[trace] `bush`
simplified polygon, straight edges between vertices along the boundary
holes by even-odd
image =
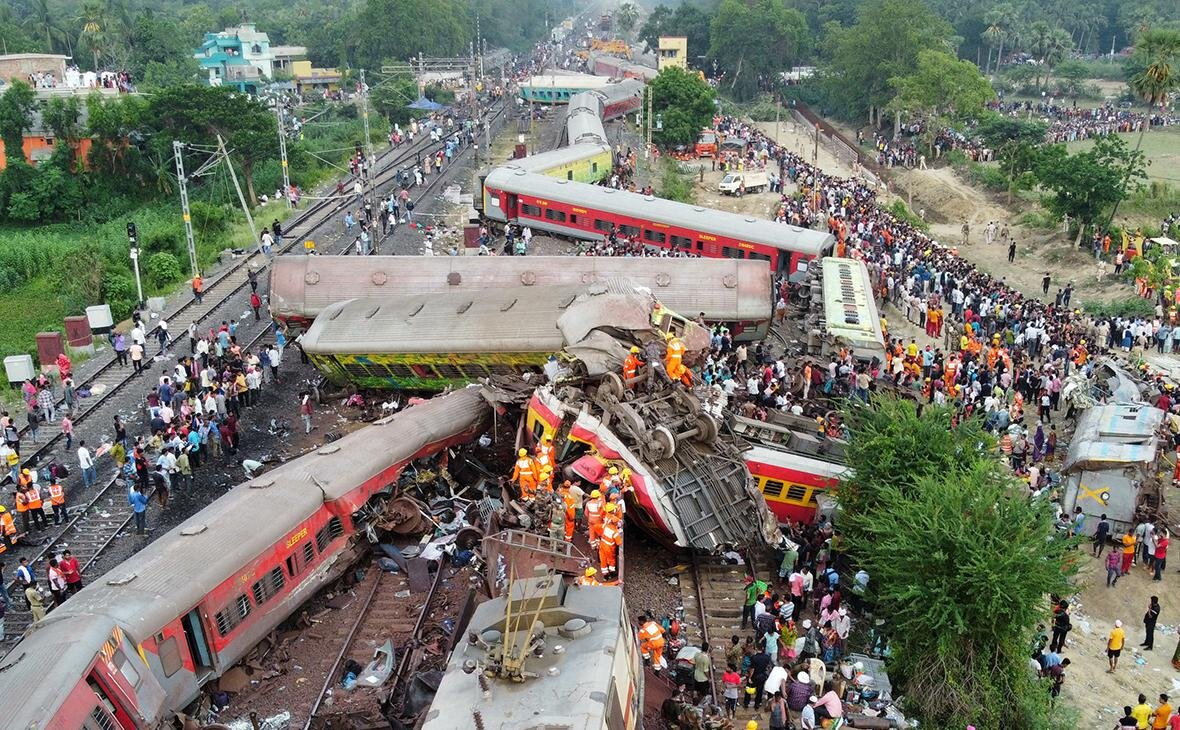
[[[684,203],[694,203],[694,191],[690,176],[684,176],[678,171],[675,160],[671,158],[664,158],[663,169],[659,184],[658,193],[660,197]]]
[[[1006,191],[1008,187],[1008,179],[996,165],[992,165],[972,162],[968,166],[968,176],[971,182],[992,191],[1001,192]]]
[[[924,220],[909,210],[905,203],[901,200],[896,200],[885,209],[894,217],[920,230],[925,231],[929,231],[929,224]]]
[[[965,168],[970,160],[962,150],[955,149],[947,152],[946,157],[948,164],[957,169]]]
[[[183,278],[184,275],[179,261],[176,256],[166,252],[159,252],[151,255],[146,262],[146,270],[147,276],[152,285],[158,288],[162,288]]]
[[[191,220],[195,230],[201,232],[205,235],[214,235],[222,233],[229,229],[234,219],[233,211],[224,206],[219,206],[195,200],[190,206]],[[278,167],[278,162],[268,161]],[[259,176],[255,172],[255,182]],[[266,187],[260,187],[261,190],[266,190]]]
[[[104,301],[111,307],[112,314],[115,321],[120,321],[129,317],[137,302],[137,289],[132,277],[122,273],[108,270],[104,274],[102,284]]]
[[[1132,296],[1109,302],[1088,301],[1083,303],[1083,310],[1096,317],[1111,317],[1115,316],[1149,318],[1153,316],[1155,312],[1154,307],[1150,301],[1139,297]]]

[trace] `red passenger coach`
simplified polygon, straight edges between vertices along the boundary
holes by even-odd
[[[484,216],[502,223],[512,222],[565,236],[590,240],[603,240],[614,229],[621,235],[640,241],[649,246],[682,251],[699,256],[765,260],[775,272],[788,273],[806,270],[809,260],[831,255],[836,240],[828,233],[599,186],[579,183],[502,167],[491,171],[484,180]]]
[[[82,728],[104,730],[157,727],[198,696],[203,685],[222,674],[320,588],[347,570],[366,522],[374,513],[368,506],[371,497],[389,492],[408,463],[478,437],[490,417],[490,407],[476,390],[466,389],[430,400],[324,446],[236,488],[87,587],[35,625],[6,658],[0,677],[0,696],[14,700],[5,706],[5,728]]]

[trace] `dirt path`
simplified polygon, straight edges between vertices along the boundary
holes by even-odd
[[[1142,566],[1136,566],[1112,588],[1106,588],[1103,560],[1086,556],[1078,581],[1082,587],[1072,610],[1073,629],[1068,634],[1064,656],[1071,660],[1061,698],[1079,711],[1079,727],[1095,730],[1109,730],[1121,716],[1122,706],[1135,704],[1138,693],[1147,694],[1149,704],[1155,705],[1161,692],[1180,697],[1180,674],[1171,665],[1171,657],[1177,645],[1177,626],[1180,622],[1180,591],[1175,568],[1166,569],[1162,582],[1153,582]],[[1126,645],[1115,673],[1107,673],[1106,637],[1116,619],[1121,620],[1126,631]],[[1138,646],[1144,639],[1143,615],[1152,595],[1158,595],[1163,609],[1157,627],[1153,651],[1144,651]],[[1089,556],[1089,545],[1082,548]]]
[[[992,275],[1006,279],[1007,283],[1027,295],[1043,298],[1040,282],[1046,271],[1052,276],[1049,297],[1073,281],[1076,289],[1071,303],[1078,307],[1087,300],[1107,301],[1132,295],[1130,288],[1114,280],[1108,267],[1106,276],[1099,282],[1097,264],[1089,253],[1079,249],[1060,231],[1035,230],[1019,224],[1016,211],[1008,208],[987,193],[965,182],[949,166],[925,170],[893,169],[891,186],[913,211],[931,222],[931,234],[946,245],[958,245],[958,254]],[[1006,225],[1017,244],[1016,257],[1013,263],[1007,262],[1007,247],[998,241],[990,245],[984,242],[985,229],[990,221],[996,221],[999,229]],[[969,245],[963,245],[962,226],[965,221],[970,227]]]

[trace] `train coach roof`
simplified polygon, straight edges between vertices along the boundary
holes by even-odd
[[[611,155],[611,146],[603,144],[583,143],[563,147],[547,152],[528,156],[506,163],[510,166],[529,171],[541,173],[542,171],[575,163],[600,154]],[[604,174],[610,171],[609,166],[603,170]]]
[[[834,237],[828,233],[775,222],[605,187],[552,178],[508,167],[500,167],[487,174],[484,187],[551,200],[596,210],[608,210],[615,214],[639,220],[679,226],[711,234],[798,252],[810,256],[820,256],[834,243]]]
[[[5,702],[3,727],[11,728],[49,727],[45,724],[66,701],[69,692],[80,680],[81,668],[87,667],[95,658],[99,649],[116,628],[113,620],[89,616],[64,616],[59,609],[51,613],[0,662],[0,696],[10,700]],[[138,664],[142,670],[138,657],[130,657]]]
[[[362,297],[454,291],[478,291],[509,286],[575,286],[624,275],[635,284],[649,288],[663,304],[689,318],[703,311],[709,319],[732,321],[761,321],[771,317],[771,271],[764,261],[712,258],[526,256],[446,257],[371,256],[365,257],[307,256],[278,256],[272,264],[271,305],[274,315],[316,317],[324,307],[348,297]]]
[[[606,77],[574,73],[568,74],[551,74],[531,77],[519,84],[521,89],[572,89],[583,90],[603,88],[611,84],[612,80]]]
[[[623,79],[623,80],[595,90],[593,93],[599,96],[603,99],[604,103],[609,104],[625,98],[638,96],[642,94],[645,86],[644,82],[636,79]]]
[[[650,297],[639,296],[630,282],[611,280],[595,283],[580,291],[569,287],[514,287],[474,291],[379,297],[347,300],[325,307],[301,341],[305,351],[315,354],[514,352],[554,352],[579,341],[591,330],[603,326],[635,331],[650,328]]]
[[[488,405],[474,389],[465,389],[426,401],[357,431],[241,484],[83,589],[51,615],[105,614],[117,619],[138,642],[152,635],[162,626],[190,610],[221,584],[278,544],[329,501],[339,499],[434,443],[480,420]]]
[[[422,730],[446,730],[477,726],[472,714],[478,711],[487,730],[509,730],[521,728],[556,728],[580,730],[608,727],[605,697],[615,672],[627,672],[623,643],[633,641],[629,625],[624,625],[623,590],[608,586],[570,586],[562,605],[546,610],[540,620],[545,624],[550,646],[542,657],[529,656],[524,668],[539,675],[520,683],[492,678],[490,694],[484,694],[477,675],[463,672],[463,663],[484,660],[483,651],[462,640],[452,653],[432,705],[426,713]],[[469,630],[480,635],[489,629],[504,631],[505,597],[498,597],[478,605],[469,624]],[[560,637],[555,627],[572,618],[581,618],[589,624],[589,634],[575,638]],[[561,654],[552,650],[555,644],[565,647]],[[626,697],[627,686],[618,688]]]

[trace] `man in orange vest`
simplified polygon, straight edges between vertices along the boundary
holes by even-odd
[[[600,540],[598,546],[600,565],[604,578],[611,579],[617,572],[616,562],[617,556],[617,549],[621,546],[622,534],[609,518],[604,521]],[[604,508],[608,516],[614,509],[614,504],[609,504]]]
[[[584,572],[584,575],[578,578],[575,582],[578,585],[593,586],[601,584],[596,577],[597,569],[593,567],[587,567]]]
[[[629,388],[635,386],[630,381],[638,377],[640,369],[644,364],[643,360],[640,357],[640,349],[636,346],[632,346],[628,355],[625,359],[623,364],[622,371],[624,383]]]
[[[31,530],[29,510],[27,497],[24,491],[18,488],[15,494],[15,498],[16,510],[22,521],[24,533],[29,533]]]
[[[42,494],[39,486],[35,482],[30,483],[25,492],[29,510],[29,514],[37,530],[44,530],[47,526],[43,509]]]
[[[665,360],[665,369],[670,379],[674,381],[679,380],[686,386],[691,387],[692,383],[692,373],[682,362],[687,349],[683,341],[670,331],[666,336],[667,342]]]
[[[54,522],[55,525],[61,525],[66,517],[64,491],[58,482],[55,481],[49,485],[48,490],[51,505],[53,510]]]
[[[0,505],[0,552],[5,551],[15,543],[16,531],[15,523],[11,514],[3,505]]]
[[[553,481],[552,468],[548,465],[540,467],[540,476],[538,480],[537,487],[537,492],[553,492]]]
[[[589,542],[592,547],[597,547],[600,539],[603,527],[604,501],[600,491],[596,489],[591,492],[590,497],[585,504],[585,512],[587,524]]]
[[[564,481],[560,488],[560,495],[563,501],[564,507],[564,539],[568,542],[572,541],[575,527],[576,517],[576,497],[570,492],[571,484],[569,481]]]
[[[194,297],[198,305],[201,303],[203,298],[203,281],[200,275],[198,274],[192,278],[192,289]]]
[[[621,488],[621,481],[619,475],[618,467],[612,466],[608,470],[608,474],[603,479],[600,485],[600,489],[604,494],[615,488]]]
[[[640,646],[641,652],[645,662],[649,662],[656,674],[661,670],[662,660],[665,643],[662,626],[658,623],[649,614],[645,616],[641,614],[638,618]]]
[[[521,448],[518,452],[518,459],[515,463],[511,481],[516,482],[519,487],[522,500],[531,501],[534,497],[536,492],[539,474],[539,470],[534,460],[529,457],[527,449]]]
[[[535,460],[539,467],[543,469],[547,466],[554,471],[556,467],[556,459],[555,448],[552,442],[552,436],[548,434],[542,437],[541,441],[536,447],[536,453]]]

